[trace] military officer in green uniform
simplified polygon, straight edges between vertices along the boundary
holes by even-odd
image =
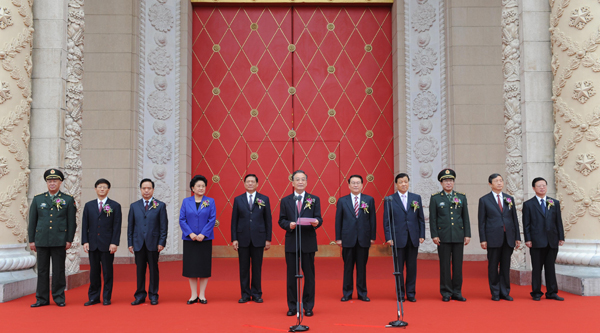
[[[66,250],[70,248],[76,231],[76,207],[73,197],[60,191],[60,187],[64,178],[63,173],[57,169],[49,169],[43,174],[49,191],[36,195],[33,199],[30,207],[28,232],[30,249],[37,253],[38,267],[38,279],[36,293],[36,302],[30,307],[37,307],[49,305],[49,275],[50,261],[52,258],[52,297],[56,304],[61,307],[65,306],[65,295],[64,291],[66,286],[65,269]]]
[[[453,190],[456,173],[450,169],[444,169],[438,175],[438,179],[443,187],[442,191],[431,196],[429,210],[430,229],[432,240],[438,247],[438,252],[440,268],[440,290],[443,302],[447,302],[451,299],[459,301],[466,301],[461,292],[463,279],[462,272],[464,246],[469,243],[471,234],[466,195]]]

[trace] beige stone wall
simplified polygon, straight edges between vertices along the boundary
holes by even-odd
[[[506,151],[504,143],[503,79],[501,53],[502,48],[501,13],[502,0],[464,0],[448,2],[449,20],[448,46],[449,58],[449,133],[450,167],[454,167],[457,173],[456,190],[466,193],[468,198],[472,233],[472,243],[466,248],[465,253],[484,253],[479,244],[477,213],[479,198],[490,190],[487,180],[488,176],[495,172],[506,175],[505,161]]]
[[[108,197],[119,202],[123,208],[123,221],[120,245],[117,256],[127,256],[126,221],[130,202],[137,198],[136,158],[137,126],[137,107],[138,35],[138,8],[136,0],[86,0],[85,64],[84,89],[85,108],[83,119],[82,157],[83,169],[83,202],[95,199],[94,182],[100,178],[107,178],[112,186]]]

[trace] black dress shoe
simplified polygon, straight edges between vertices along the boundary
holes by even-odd
[[[246,303],[250,301],[250,298],[242,298],[238,300],[238,303]]]
[[[561,297],[557,295],[552,295],[550,296],[546,296],[546,299],[550,299],[560,301],[564,301],[564,298]]]
[[[158,304],[158,300],[157,299],[155,300],[151,300],[151,305],[157,305]]]
[[[410,302],[416,302],[416,298],[414,297],[409,297],[406,299]]]
[[[466,300],[467,299],[461,296],[452,296],[451,299],[454,300],[462,302],[465,302]]]
[[[502,296],[499,298],[507,301],[512,301],[514,300],[513,297],[509,296]]]
[[[111,300],[104,300],[103,303],[103,305],[111,305]]]
[[[200,299],[196,298],[192,300],[188,300],[187,303],[189,305],[199,302],[197,301]]]
[[[30,305],[30,307],[34,308],[39,307],[46,306],[50,304],[48,303],[37,302],[35,303]]]
[[[370,298],[366,296],[364,297],[358,297],[359,300],[366,302],[370,302]]]
[[[500,299],[500,297],[498,296],[492,296],[491,299],[493,301],[499,301]]]
[[[449,302],[450,300],[450,296],[443,296],[442,301],[445,302]]]
[[[305,316],[310,317],[312,317],[314,314],[312,310],[305,310]]]
[[[292,316],[296,315],[297,311],[295,310],[289,310],[286,315],[288,316]]]
[[[207,299],[199,299],[199,303],[203,304],[207,304]]]
[[[352,298],[350,297],[343,296],[341,299],[342,302],[346,302],[350,300]]]
[[[60,307],[64,307],[67,305],[63,302],[61,303],[57,303],[55,304]]]
[[[539,297],[533,297],[531,298],[535,301],[539,301],[542,299]]]
[[[92,300],[89,301],[85,303],[84,302],[84,306],[89,306],[97,304],[101,303],[100,302],[99,300],[90,301]]]
[[[145,303],[145,299],[138,299],[134,300],[131,304],[132,305],[139,305]]]
[[[261,298],[259,298],[253,297],[252,301],[254,301],[256,303],[263,303],[263,299]]]

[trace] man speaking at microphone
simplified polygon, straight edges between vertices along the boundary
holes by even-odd
[[[296,315],[297,311],[297,294],[296,267],[296,237],[297,221],[296,217],[309,218],[315,219],[310,226],[301,226],[301,245],[301,254],[300,252],[302,273],[304,277],[304,288],[302,300],[306,316],[312,316],[315,296],[315,277],[314,262],[315,252],[318,251],[316,235],[316,229],[320,227],[323,221],[321,216],[320,205],[320,199],[316,196],[305,192],[307,181],[307,176],[303,170],[297,170],[292,175],[292,185],[294,189],[293,194],[284,197],[281,201],[279,224],[282,229],[286,230],[285,241],[285,254],[287,269],[287,290],[288,316]]]

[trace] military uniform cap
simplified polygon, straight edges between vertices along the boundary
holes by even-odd
[[[64,175],[60,170],[56,169],[47,169],[44,174],[44,178],[47,182],[47,180],[57,179],[61,181],[65,180],[64,179]]]
[[[438,179],[440,182],[445,179],[454,179],[456,178],[456,174],[454,170],[447,168],[440,171],[440,173],[438,175]]]

